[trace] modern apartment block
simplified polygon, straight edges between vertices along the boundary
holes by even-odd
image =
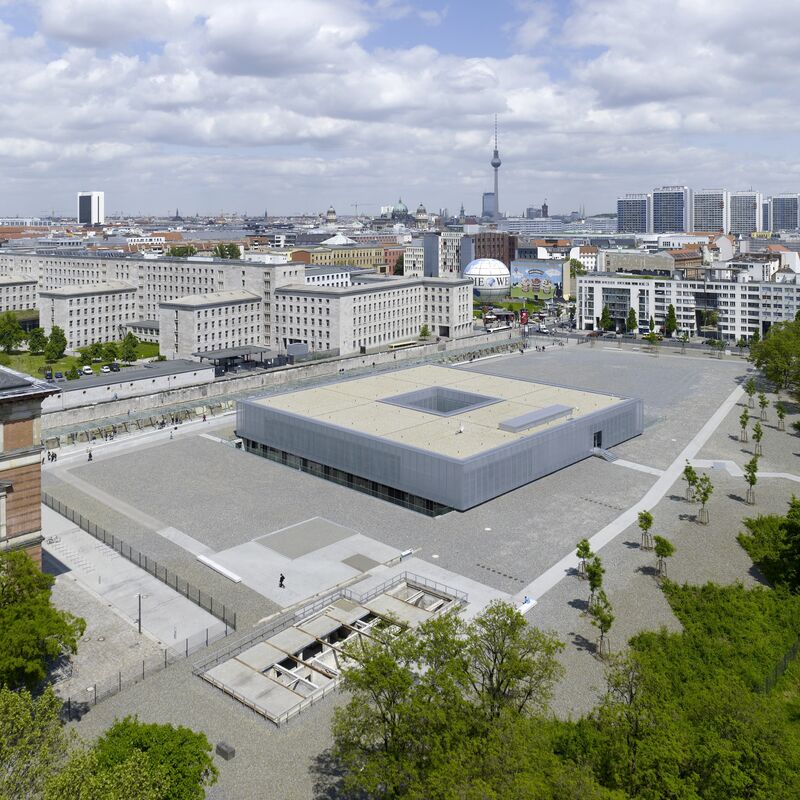
[[[104,192],[93,191],[89,192],[79,192],[77,195],[77,221],[79,225],[93,226],[104,224],[105,220],[104,207]]]
[[[604,305],[608,307],[619,331],[624,329],[629,308],[636,310],[640,333],[646,333],[651,315],[659,328],[663,327],[670,303],[675,308],[679,331],[734,342],[743,337],[748,340],[756,331],[762,337],[774,322],[793,320],[800,307],[800,286],[793,281],[787,282],[752,280],[749,267],[744,270],[737,270],[735,277],[730,271],[710,280],[648,277],[616,274],[599,274],[582,276],[577,279],[577,319],[579,328],[586,330],[597,329]]]
[[[800,229],[800,194],[782,194],[771,197],[769,201],[769,230],[774,231],[791,231]]]
[[[653,229],[654,233],[679,232],[690,232],[692,228],[692,190],[685,186],[667,186],[653,190],[652,196],[653,218]]]
[[[407,246],[404,261],[404,275],[415,277],[456,277],[460,276],[462,266],[461,243],[463,236],[462,232],[443,231],[425,232],[421,238],[413,240],[411,245]]]
[[[40,291],[38,301],[40,325],[48,336],[54,325],[63,328],[67,341],[67,349],[72,350],[98,342],[116,341],[124,336],[125,326],[137,320],[136,305],[136,288],[131,284],[121,281],[111,281],[101,284],[92,284]]]
[[[492,258],[500,261],[508,267],[516,257],[518,239],[516,235],[503,232],[485,231],[475,234],[463,236],[460,242],[460,254],[461,268],[478,258]]]
[[[0,366],[0,551],[25,550],[37,564],[41,565],[41,450],[41,408],[43,400],[58,391],[51,384]]]
[[[693,225],[692,230],[697,231],[727,234],[730,228],[729,207],[729,194],[725,189],[711,190],[694,190],[692,199],[693,217]]]
[[[244,290],[225,291],[191,295],[177,300],[162,303],[160,307],[159,328],[160,353],[169,359],[190,358],[198,354],[251,345],[263,345],[263,320],[261,296]]]
[[[617,231],[624,233],[644,233],[651,232],[653,223],[652,214],[652,194],[628,194],[617,199]]]
[[[35,278],[21,276],[0,276],[0,312],[35,309],[37,305],[38,284]]]
[[[748,236],[752,233],[763,230],[762,223],[762,213],[763,197],[760,192],[748,191],[740,191],[729,193],[729,216],[730,220],[729,233],[736,235]]]

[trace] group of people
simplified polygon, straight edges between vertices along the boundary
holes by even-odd
[[[57,462],[57,453],[54,451],[49,451],[48,449],[46,456],[47,462]],[[44,464],[45,458],[42,459],[42,464]]]

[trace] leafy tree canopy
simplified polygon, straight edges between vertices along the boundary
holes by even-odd
[[[65,653],[75,653],[78,639],[86,628],[83,620],[53,607],[50,601],[50,592],[53,578],[41,572],[31,559],[23,551],[0,552],[0,684],[12,688],[25,687],[32,690],[46,678],[48,663]]]
[[[120,355],[123,361],[130,363],[136,360],[137,350],[139,342],[138,339],[132,332],[128,332],[121,343],[120,351]]]
[[[48,339],[41,327],[36,327],[27,334],[27,341],[29,350],[34,353],[40,353],[44,351],[48,343]]]
[[[54,325],[51,330],[46,347],[44,352],[46,361],[51,363],[58,360],[63,357],[67,344],[67,340],[64,331],[58,326]]]
[[[25,338],[25,334],[16,315],[11,310],[0,314],[0,345],[6,353],[10,352],[22,342]]]

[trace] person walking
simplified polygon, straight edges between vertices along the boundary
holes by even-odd
[[[285,588],[285,577],[283,573],[281,573],[279,577],[278,587],[282,589]]]
[[[88,451],[88,461],[91,462],[92,462],[93,458],[92,451],[90,448]]]

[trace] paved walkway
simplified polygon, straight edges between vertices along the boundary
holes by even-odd
[[[639,511],[653,508],[666,494],[681,474],[687,461],[694,458],[719,426],[744,393],[742,387],[737,387],[726,399],[646,493],[639,502],[629,508],[589,539],[593,551],[597,552],[631,525],[636,522]],[[579,560],[573,551],[556,563],[517,594],[520,599],[526,595],[536,601],[579,567]]]
[[[222,622],[162,582],[48,507],[42,505],[42,528],[45,538],[43,549],[64,566],[83,588],[99,596],[133,625],[137,624],[138,616],[139,594],[142,598],[142,630],[155,641],[164,647],[181,647],[186,638],[197,640],[209,629],[217,630]]]
[[[720,469],[724,470],[733,477],[743,477],[745,473],[741,467],[732,460],[718,460],[690,459],[691,465],[702,469]],[[782,472],[764,472],[758,471],[758,479],[767,478],[773,478],[784,479],[800,483],[800,476],[794,474]]]

